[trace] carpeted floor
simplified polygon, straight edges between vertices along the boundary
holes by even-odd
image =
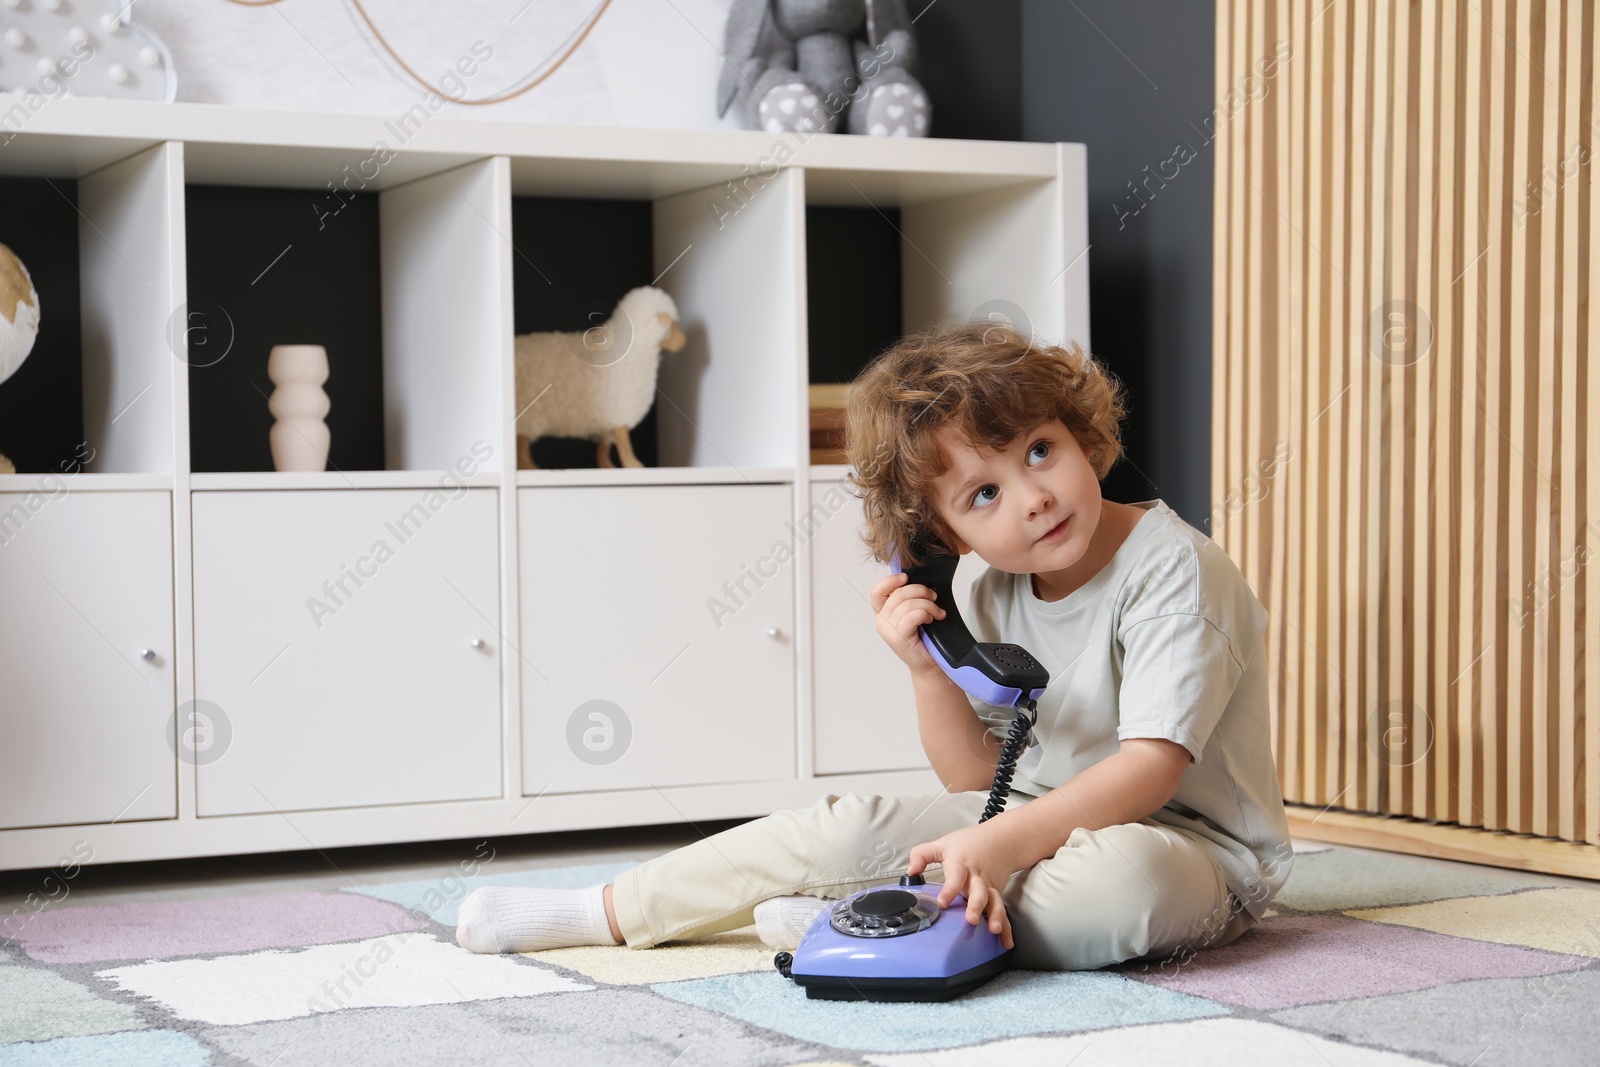
[[[1011,972],[951,1003],[886,1005],[813,1001],[777,973],[752,928],[649,950],[579,948],[500,957],[473,956],[452,942],[457,903],[478,883],[582,887],[607,880],[631,863],[618,862],[405,881],[136,902],[37,904],[11,911],[0,935],[0,1064],[250,1065],[431,1063],[696,1065],[713,1064],[1053,1067],[1135,1063],[1393,1065],[1426,1062],[1478,1067],[1600,1063],[1600,889],[1566,880],[1340,848],[1305,845],[1268,921],[1230,946],[1201,953],[1183,966],[1134,966],[1094,973]]]

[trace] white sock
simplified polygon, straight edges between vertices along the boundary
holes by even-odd
[[[476,953],[524,952],[563,947],[618,944],[611,933],[604,906],[604,884],[578,889],[559,889],[528,887],[481,887],[469,895],[458,908],[457,944]]]
[[[773,898],[759,902],[754,909],[754,918],[758,934],[763,943],[773,948],[791,951],[795,949],[820,912],[832,906],[836,898],[821,898],[805,894]]]

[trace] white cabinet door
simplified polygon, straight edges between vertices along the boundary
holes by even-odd
[[[812,538],[813,568],[815,771],[816,775],[929,767],[921,742],[909,670],[889,649],[875,629],[870,592],[889,567],[870,560],[860,539],[863,517],[861,503],[841,482],[813,482],[813,512],[819,504],[833,515]],[[988,566],[971,553],[962,559],[953,582],[957,603],[965,613],[973,580]]]
[[[501,795],[500,641],[496,490],[201,491],[194,496],[196,696],[215,719],[212,747],[198,758],[198,811],[201,816],[495,797]]]
[[[174,744],[173,591],[170,494],[166,492],[99,492],[70,489],[71,481],[56,481],[57,493],[0,493],[0,776],[0,828],[171,818],[176,816],[176,760]]]
[[[773,779],[795,775],[794,550],[792,490],[787,484],[528,488],[519,491],[524,793],[570,792]]]

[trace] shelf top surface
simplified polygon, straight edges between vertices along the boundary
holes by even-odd
[[[20,124],[12,124],[0,170],[7,174],[79,177],[165,140],[184,142],[186,180],[222,184],[320,186],[348,165],[377,173],[372,185],[378,190],[490,156],[510,156],[513,192],[529,195],[660,196],[786,167],[811,171],[821,202],[846,174],[893,180],[907,201],[1057,176],[1058,145],[1050,143],[688,129],[540,123],[459,118],[431,114],[422,103],[398,116],[67,97],[45,101]],[[24,94],[0,92],[0,112],[10,112]]]

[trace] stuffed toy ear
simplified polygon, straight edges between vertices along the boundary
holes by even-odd
[[[769,0],[735,0],[725,24],[724,63],[720,72],[717,89],[718,117],[723,116],[734,101],[741,81],[751,74],[744,69],[755,54],[758,41],[775,30],[770,24],[772,19]]]

